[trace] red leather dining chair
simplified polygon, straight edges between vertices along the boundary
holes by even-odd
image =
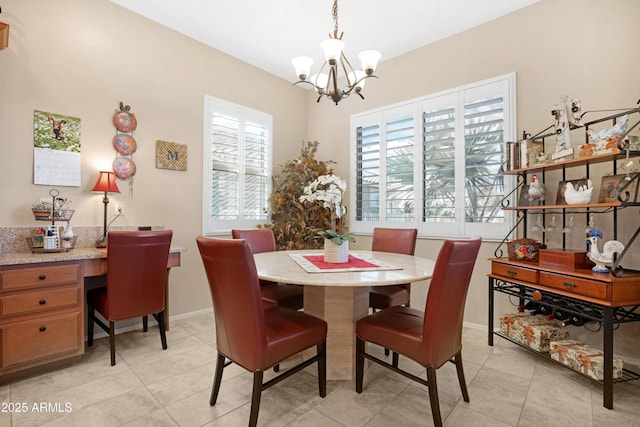
[[[162,230],[160,231],[110,231],[108,237],[106,287],[92,289],[87,292],[88,318],[88,346],[92,346],[93,340],[94,323],[96,323],[109,334],[111,358],[111,366],[115,366],[115,322],[136,317],[143,316],[143,330],[147,332],[147,316],[152,314],[158,323],[162,348],[167,349],[164,318],[165,314],[165,291],[167,276],[167,265],[172,236],[172,230]],[[97,317],[95,310],[108,321],[108,326]]]
[[[417,236],[417,229],[374,228],[372,246],[372,251],[389,252],[410,255],[414,255]],[[377,286],[370,287],[369,301],[369,305],[374,311],[394,306],[401,305],[409,306],[410,302],[410,292],[411,284],[399,284],[401,285]]]
[[[469,402],[469,397],[465,381],[461,353],[461,337],[465,303],[470,280],[481,242],[480,237],[467,240],[446,240],[437,257],[428,293],[424,312],[404,306],[396,306],[376,312],[356,322],[356,392],[360,394],[363,390],[364,358],[368,359],[403,375],[428,387],[434,424],[438,427],[442,425],[436,379],[436,370],[452,358],[455,364],[464,401]],[[427,380],[398,368],[399,354],[410,358],[426,368]],[[365,351],[365,342],[375,343],[393,351],[392,365]]]
[[[280,284],[269,281],[260,280],[262,299],[267,303],[298,310],[303,308],[303,286]],[[276,251],[276,244],[273,230],[269,229],[260,229],[238,230],[235,229],[231,231],[233,239],[242,239],[246,240],[253,254],[267,252]]]
[[[319,395],[326,397],[326,343],[327,325],[325,321],[301,312],[278,306],[263,308],[259,283],[251,249],[245,240],[213,239],[200,236],[196,239],[207,277],[212,298],[216,327],[217,365],[209,405],[215,406],[221,385],[223,370],[231,361],[253,373],[253,387],[249,425],[254,427],[257,422],[261,396],[261,392],[282,380],[312,364],[317,362]],[[313,346],[317,349],[317,354],[264,383],[262,373],[285,359]]]

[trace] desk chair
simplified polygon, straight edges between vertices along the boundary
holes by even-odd
[[[196,238],[208,281],[213,303],[216,330],[217,362],[215,376],[210,399],[210,406],[216,405],[224,368],[232,362],[253,373],[253,389],[249,425],[256,426],[262,391],[312,364],[317,362],[319,393],[321,397],[326,397],[326,343],[327,325],[325,321],[298,311],[276,306],[264,309],[254,259],[250,248],[246,240],[212,239],[201,237]],[[263,372],[293,355],[313,346],[317,349],[316,355],[264,383]]]
[[[455,364],[464,401],[469,401],[461,356],[461,337],[465,303],[470,280],[481,242],[480,237],[467,240],[446,240],[438,255],[430,285],[424,312],[404,306],[395,306],[372,314],[356,322],[356,393],[362,393],[363,389],[364,358],[368,359],[428,387],[434,424],[438,427],[442,425],[436,379],[436,370],[452,358]],[[398,368],[399,353],[426,367],[427,380],[414,375]],[[365,347],[367,341],[393,350],[392,365],[366,352]]]
[[[388,252],[409,255],[414,255],[417,236],[417,229],[374,228],[372,246],[372,251]],[[410,292],[411,284],[399,284],[401,285],[377,286],[370,287],[369,300],[369,305],[374,311],[398,305],[410,306]]]
[[[262,299],[267,303],[264,305],[276,305],[297,310],[303,309],[303,286],[280,284],[270,281],[260,280]],[[242,239],[246,240],[253,254],[259,253],[276,251],[276,244],[274,235],[272,229],[261,229],[239,230],[231,230],[233,239]]]
[[[88,316],[88,346],[92,346],[93,340],[94,323],[96,323],[109,334],[111,358],[111,366],[115,366],[115,321],[143,316],[143,330],[147,332],[147,316],[151,314],[157,320],[163,349],[167,348],[164,319],[165,303],[165,291],[167,276],[167,264],[172,236],[172,230],[160,231],[110,231],[108,237],[106,287],[89,290],[87,294]],[[108,326],[96,317],[95,310],[108,321]]]

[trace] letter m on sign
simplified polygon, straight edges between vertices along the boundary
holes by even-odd
[[[156,167],[158,168],[175,170],[180,171],[187,171],[187,145],[164,141],[158,140],[156,143]]]

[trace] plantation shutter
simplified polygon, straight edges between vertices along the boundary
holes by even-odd
[[[240,155],[239,151],[240,141],[240,119],[217,113],[213,113],[212,132],[212,143],[211,147],[212,159],[211,165],[212,169],[211,190],[211,215],[214,220],[231,220],[239,217],[240,184],[239,180],[240,172]]]
[[[379,213],[380,193],[380,125],[375,124],[356,127],[356,209],[355,216],[357,221],[372,222],[379,221],[380,211]]]
[[[465,104],[465,198],[465,221],[471,223],[486,223],[501,222],[505,219],[499,202],[504,198],[504,189],[503,176],[499,174],[503,161],[504,139],[504,100],[502,95],[487,98],[467,100]]]
[[[413,175],[414,163],[413,159],[414,153],[414,129],[413,116],[407,115],[386,121],[386,175],[386,220],[392,222],[413,222],[414,202],[414,188]]]

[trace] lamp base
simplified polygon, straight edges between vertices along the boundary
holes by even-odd
[[[107,238],[107,236],[103,236],[103,237],[96,241],[96,248],[106,248],[108,243]]]

